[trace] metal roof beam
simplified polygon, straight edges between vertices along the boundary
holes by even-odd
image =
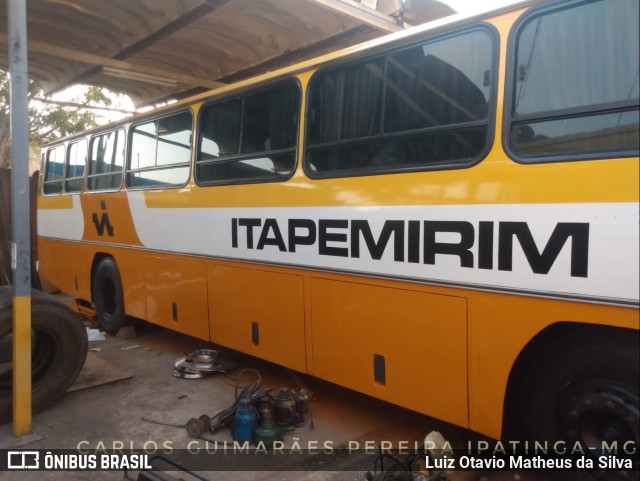
[[[114,55],[113,58],[119,60],[124,60],[134,55],[143,51],[149,47],[186,27],[224,5],[232,0],[204,0],[203,3],[155,31],[133,44]]]
[[[289,50],[276,57],[233,73],[217,80],[226,84],[230,84],[273,71],[326,53],[329,49],[334,50],[336,45],[347,44],[353,43],[353,39],[372,30],[369,25],[359,25],[349,30],[332,36],[320,41],[295,50]],[[176,92],[166,96],[145,102],[142,106],[152,105],[162,103],[172,99],[180,99],[201,94],[207,90],[196,87],[184,91]]]
[[[193,86],[200,86],[212,89],[222,87],[225,83],[210,80],[190,75],[187,75],[147,66],[138,65],[128,62],[107,57],[100,56],[67,48],[50,45],[41,42],[29,41],[28,46],[30,52],[48,55],[59,58],[99,66],[109,67],[124,71],[171,80]],[[7,36],[0,33],[0,43],[7,43]]]
[[[370,25],[360,25],[347,31],[332,36],[315,43],[297,49],[284,52],[279,56],[256,65],[251,66],[219,79],[221,81],[229,84],[272,71],[327,53],[328,50],[335,50],[337,46],[344,44],[349,44],[351,39],[356,38],[360,35],[371,31]]]
[[[396,32],[404,28],[396,24],[393,18],[370,8],[364,6],[359,3],[352,0],[306,0],[312,3],[315,3],[324,7],[338,12],[344,15],[349,16],[375,28],[387,32]]]
[[[203,0],[203,2],[199,5],[133,44],[129,46],[112,56],[111,59],[122,61],[146,49],[159,41],[164,39],[220,7],[232,0]],[[92,67],[64,84],[58,86],[47,94],[51,94],[61,90],[71,85],[84,82],[92,76],[99,73],[98,67]],[[217,88],[212,86],[213,80],[206,83],[183,82],[192,85],[201,86],[209,88]],[[218,83],[218,87],[224,84]]]

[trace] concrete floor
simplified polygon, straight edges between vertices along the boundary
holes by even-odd
[[[143,421],[144,417],[172,424],[184,424],[190,418],[205,414],[213,414],[231,405],[235,399],[232,375],[216,374],[197,380],[178,379],[171,374],[175,360],[185,352],[208,346],[201,341],[146,324],[137,326],[137,338],[127,340],[109,336],[105,341],[90,342],[90,348],[99,348],[95,355],[118,368],[133,373],[132,378],[67,394],[60,402],[44,412],[34,414],[32,434],[18,438],[12,437],[11,424],[0,426],[0,448],[38,449],[87,447],[96,449],[119,447],[138,449],[169,446],[175,449],[204,446],[189,436],[184,428],[166,426]],[[421,441],[428,432],[438,430],[454,445],[473,436],[469,432],[439,421],[313,378],[291,372],[275,365],[221,347],[224,358],[238,362],[238,368],[254,368],[259,370],[263,378],[262,384],[273,388],[274,395],[282,385],[297,389],[305,387],[312,392],[311,407],[313,430],[309,423],[285,435],[285,446],[291,447],[295,437],[303,447],[316,440],[321,447],[327,439],[336,447],[368,441]],[[348,465],[338,459],[335,464],[322,466],[326,471],[210,472],[202,473],[211,480],[332,480],[365,480],[363,471],[339,471]],[[0,473],[0,480],[122,480],[123,472],[68,472],[8,473]],[[452,481],[504,481],[517,479],[541,481],[542,477],[512,473],[485,474],[478,472],[457,473],[452,474]],[[230,429],[225,429],[208,439],[231,442]],[[140,346],[132,349],[121,349],[135,345]]]

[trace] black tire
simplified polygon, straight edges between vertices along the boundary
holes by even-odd
[[[554,339],[534,360],[527,369],[525,385],[519,398],[519,425],[523,439],[545,441],[566,441],[569,447],[578,441],[595,459],[600,454],[608,454],[600,450],[603,440],[610,444],[618,440],[619,456],[623,455],[621,447],[625,441],[634,441],[637,447],[640,441],[639,424],[639,395],[640,361],[638,332],[623,329],[615,330],[589,329]],[[609,481],[620,479],[629,481],[638,479],[638,467],[636,458],[633,472],[624,474],[611,472],[604,473],[600,478],[598,474],[564,473],[562,479],[605,479]]]
[[[111,334],[115,335],[125,323],[125,314],[123,288],[121,279],[117,265],[114,259],[110,257],[105,257],[99,264],[95,272],[93,284],[93,299],[98,323],[101,329]]]
[[[68,307],[50,296],[34,293],[31,304],[32,338],[32,406],[33,412],[41,411],[59,400],[76,379],[84,364],[88,349],[87,333],[81,319]],[[5,298],[0,304],[0,424],[12,420],[12,360],[11,362],[13,317],[11,304]]]

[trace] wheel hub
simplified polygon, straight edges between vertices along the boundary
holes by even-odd
[[[610,380],[591,380],[577,383],[567,389],[561,399],[558,413],[561,417],[562,434],[566,440],[573,442],[577,441],[589,452],[595,457],[604,454],[624,454],[624,444],[629,441],[634,441],[638,446],[639,437],[639,426],[640,418],[638,408],[638,394],[632,389],[623,384]]]

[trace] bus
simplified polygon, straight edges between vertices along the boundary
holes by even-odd
[[[39,275],[95,313],[102,329],[115,334],[130,316],[266,360],[495,438],[563,439],[588,445],[638,440],[639,400],[639,160],[638,1],[579,0],[523,3],[480,15],[452,16],[246,80],[44,146],[38,209]]]

